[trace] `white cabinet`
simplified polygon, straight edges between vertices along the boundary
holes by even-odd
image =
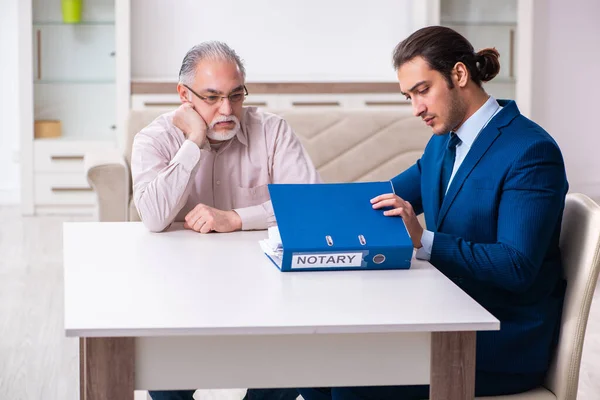
[[[76,139],[38,139],[33,141],[32,164],[32,173],[33,183],[32,200],[35,214],[83,214],[94,215],[96,203],[95,195],[88,184],[84,171],[84,155],[89,152],[102,151],[108,151],[115,148],[115,141],[108,140]]]
[[[129,0],[82,0],[82,16],[77,23],[64,22],[60,0],[25,0],[28,25],[23,25],[24,43],[30,48],[25,52],[31,74],[23,84],[26,99],[24,108],[31,108],[22,115],[21,160],[22,209],[24,214],[59,213],[77,213],[94,214],[96,200],[84,174],[83,157],[86,152],[117,148],[119,135],[124,128],[125,117],[129,108]],[[35,122],[48,121],[60,121],[59,137],[41,138],[36,136]]]
[[[33,148],[33,200],[38,214],[51,213],[69,214],[73,213],[82,214],[94,214],[96,202],[95,195],[87,182],[84,172],[84,154],[93,151],[107,151],[114,147],[114,142],[106,140],[102,141],[84,140],[47,140],[42,139],[34,141]]]
[[[50,140],[35,140],[33,148],[33,160],[34,172],[43,173],[75,173],[80,174],[84,172],[83,159],[85,153],[94,151],[108,151],[114,148],[114,143],[107,141],[101,141],[83,140],[79,141],[75,140],[70,141]]]

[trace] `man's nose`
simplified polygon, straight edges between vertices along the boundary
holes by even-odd
[[[426,109],[424,105],[421,103],[413,99],[412,103],[413,113],[414,116],[418,117],[424,113]]]
[[[231,115],[232,113],[232,107],[229,98],[223,98],[219,107],[219,112],[224,115]]]

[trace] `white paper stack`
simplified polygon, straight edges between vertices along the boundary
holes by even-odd
[[[277,226],[268,228],[268,238],[263,240],[259,241],[260,246],[264,253],[268,255],[276,263],[281,264],[281,260],[283,253],[283,247],[279,231]]]

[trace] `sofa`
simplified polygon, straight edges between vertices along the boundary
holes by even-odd
[[[325,182],[351,182],[388,180],[414,163],[421,155],[431,135],[430,129],[420,119],[413,117],[411,107],[399,107],[352,109],[317,107],[300,107],[283,110],[265,110],[279,115],[286,119],[305,147],[315,166]],[[125,138],[121,141],[123,150],[105,151],[85,154],[84,162],[87,179],[97,198],[97,215],[99,221],[140,221],[133,201],[130,168],[131,150],[134,136],[155,118],[171,109],[131,110],[128,119]]]

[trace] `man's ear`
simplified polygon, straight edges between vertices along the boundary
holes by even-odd
[[[182,83],[178,83],[177,87],[177,91],[179,95],[179,97],[182,103],[191,102],[191,93]]]
[[[455,80],[455,84],[460,87],[465,87],[469,81],[470,77],[469,71],[465,64],[461,62],[457,62],[454,67],[452,73]]]

